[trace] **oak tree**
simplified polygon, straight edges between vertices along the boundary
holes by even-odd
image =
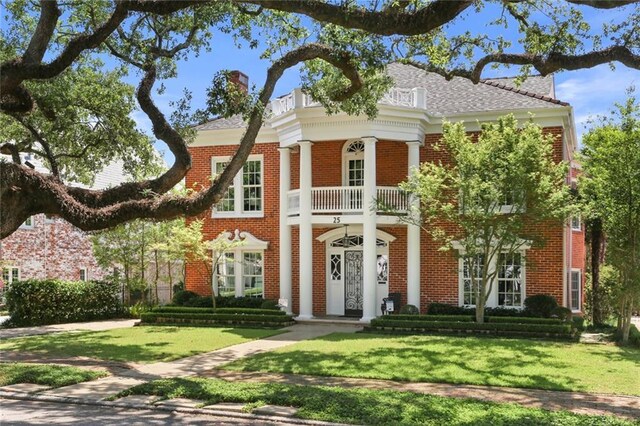
[[[83,230],[99,230],[137,219],[162,220],[197,215],[219,201],[248,156],[265,118],[265,111],[276,84],[285,70],[302,63],[303,88],[332,112],[375,115],[375,103],[390,85],[383,68],[391,61],[402,61],[449,78],[462,77],[479,83],[487,67],[512,65],[519,66],[523,77],[532,70],[544,75],[561,70],[574,70],[612,62],[640,70],[640,11],[637,0],[569,0],[554,2],[538,0],[365,0],[125,0],[103,1],[7,0],[2,3],[4,19],[0,40],[0,110],[3,122],[0,132],[0,151],[10,159],[0,161],[0,239],[12,233],[33,213],[57,214]],[[166,117],[152,100],[158,81],[177,76],[176,63],[202,53],[216,61],[217,33],[231,34],[245,48],[259,48],[270,63],[263,86],[248,93],[238,95],[225,72],[215,74],[201,116],[242,114],[247,125],[238,149],[224,171],[199,192],[184,196],[169,192],[192,167],[188,148],[191,120],[186,102],[177,102],[172,117]],[[91,182],[91,173],[114,158],[123,158],[129,170],[148,163],[151,141],[126,119],[132,107],[132,88],[116,81],[123,71],[140,76],[135,93],[136,106],[152,121],[154,138],[165,143],[176,159],[165,172],[97,192],[78,186],[70,181]],[[617,19],[592,29],[581,14],[585,9],[620,10]],[[47,162],[51,173],[40,173],[22,164],[20,154],[33,153]],[[486,31],[477,33],[466,27],[479,17],[487,21]],[[105,57],[119,60],[116,71],[98,62]],[[518,35],[517,43],[500,34],[508,31]],[[82,81],[93,72],[97,81]],[[100,80],[111,90],[99,90]]]

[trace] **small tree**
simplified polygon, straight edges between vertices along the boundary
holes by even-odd
[[[592,215],[601,219],[607,239],[606,262],[617,270],[618,286],[614,290],[619,318],[618,325],[624,343],[628,341],[632,312],[640,305],[640,107],[630,89],[630,97],[624,105],[618,105],[611,118],[602,118],[599,126],[593,129],[583,138],[584,147],[584,172],[581,185],[586,199],[586,208]]]
[[[533,243],[542,242],[542,236],[536,233],[534,225],[554,221],[560,223],[568,217],[570,204],[569,189],[565,182],[567,166],[553,160],[553,136],[544,134],[539,126],[528,120],[520,129],[516,119],[511,115],[501,118],[495,123],[484,123],[476,140],[466,132],[462,123],[444,123],[442,141],[434,148],[449,155],[451,162],[424,162],[400,188],[418,197],[420,204],[419,210],[408,215],[406,220],[417,223],[439,243],[442,250],[456,249],[471,280],[472,296],[468,303],[476,305],[476,322],[484,323],[484,309],[499,269],[496,264],[502,254],[509,258],[519,255]]]

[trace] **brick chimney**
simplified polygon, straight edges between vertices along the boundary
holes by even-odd
[[[248,76],[240,71],[236,70],[230,72],[230,82],[231,82],[237,85],[240,89],[246,93],[247,91],[248,93],[248,86],[249,80]]]

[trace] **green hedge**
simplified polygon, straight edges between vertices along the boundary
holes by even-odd
[[[149,312],[141,315],[142,323],[170,322],[174,320],[182,323],[192,321],[218,323],[232,323],[247,324],[251,323],[260,324],[283,324],[293,322],[291,316],[285,315],[259,315],[241,314],[219,313],[208,313],[158,312]]]
[[[80,281],[66,281],[50,279],[46,280],[27,280],[12,283],[5,292],[7,307],[11,316],[9,326],[28,326],[88,321],[118,317],[125,314],[119,298],[120,289],[118,283],[95,281],[86,282]]]
[[[175,313],[204,313],[237,314],[260,315],[286,315],[285,311],[266,309],[240,308],[216,308],[218,309],[210,308],[187,307],[181,306],[164,306],[160,307],[154,308],[152,312]]]
[[[567,322],[560,319],[546,318],[520,317],[488,317],[484,319],[490,323],[507,323],[530,324],[550,324],[555,325],[568,324]]]
[[[432,321],[465,322],[472,322],[475,320],[474,317],[467,315],[401,315],[387,315],[377,318],[382,320],[393,321],[407,320],[414,321]]]
[[[415,331],[448,330],[459,330],[503,332],[515,332],[570,335],[572,332],[572,328],[570,324],[525,324],[503,323],[498,322],[494,323],[454,322],[414,321],[380,321],[380,319],[375,319],[371,321],[371,329],[375,330],[379,328],[386,329],[397,329]]]

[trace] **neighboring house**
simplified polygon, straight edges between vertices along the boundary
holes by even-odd
[[[39,214],[28,218],[16,232],[0,241],[0,263],[2,267],[2,282],[9,283],[18,280],[54,278],[69,280],[99,280],[109,273],[98,265],[93,254],[92,244],[87,234],[60,218]],[[93,189],[103,189],[120,184],[126,180],[121,162],[114,162],[96,175]],[[26,159],[35,166],[36,170],[47,173],[47,169],[36,158],[28,157]]]
[[[450,80],[405,65],[393,64],[387,68],[396,85],[380,102],[376,119],[341,114],[327,115],[324,109],[298,89],[271,102],[271,116],[260,131],[251,155],[223,200],[203,217],[206,239],[227,238],[246,242],[223,255],[216,266],[213,286],[220,294],[249,295],[282,300],[289,310],[303,318],[328,315],[354,316],[366,321],[380,314],[381,301],[391,293],[401,293],[401,303],[419,306],[422,312],[433,302],[464,305],[471,277],[466,276],[456,255],[438,250],[439,245],[418,227],[401,223],[396,216],[370,212],[374,198],[403,209],[408,201],[396,187],[415,165],[440,158],[433,146],[441,137],[443,119],[465,122],[469,132],[479,130],[478,121],[490,121],[510,112],[523,121],[535,114],[534,120],[556,137],[554,159],[572,161],[577,143],[571,106],[555,99],[553,77],[530,77],[517,89],[512,79],[490,79],[475,85],[461,77]],[[583,226],[578,219],[563,226],[540,228],[546,240],[545,247],[528,249],[526,267],[522,257],[500,258],[506,267],[521,271],[520,276],[498,280],[487,305],[520,308],[528,295],[551,294],[562,304],[579,313],[582,309],[584,254]],[[238,145],[245,125],[241,118],[217,119],[198,126],[198,136],[190,148],[194,164],[186,179],[187,187],[208,181],[210,176],[221,172]],[[198,264],[186,265],[186,287],[201,294],[210,294],[212,286],[198,271]]]

